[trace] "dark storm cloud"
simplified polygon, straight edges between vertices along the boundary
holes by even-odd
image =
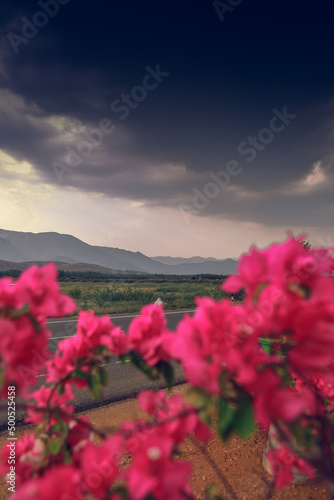
[[[301,227],[320,227],[327,228],[333,226],[333,179],[331,185],[312,193],[265,193],[248,197],[241,194],[226,192],[222,195],[212,200],[204,197],[203,192],[199,189],[203,196],[196,194],[188,205],[182,204],[180,208],[180,213],[188,224],[194,215],[205,217],[209,215],[226,220],[237,221],[255,222],[270,226],[290,227],[294,226]]]
[[[147,205],[177,207],[182,203],[194,208],[194,189],[201,191],[210,180],[209,172],[220,172],[231,159],[240,162],[243,171],[196,215],[255,221],[273,225],[292,224],[327,225],[333,214],[331,201],[333,153],[331,140],[333,136],[333,66],[330,61],[333,36],[331,25],[333,7],[312,2],[242,2],[221,21],[211,2],[176,1],[107,3],[99,0],[90,5],[71,0],[60,5],[56,14],[25,43],[18,44],[16,54],[9,33],[22,36],[26,20],[31,23],[42,8],[39,2],[3,2],[1,95],[0,112],[2,131],[0,147],[17,159],[30,161],[42,180],[59,186],[103,193],[108,196],[144,201]],[[105,119],[111,120],[115,130],[104,134],[101,143],[92,145],[90,154],[80,156],[76,166],[65,161],[70,149],[78,154],[78,145]],[[131,94],[134,88],[142,85],[148,66],[154,69],[158,66],[169,75],[143,99],[136,102]],[[320,161],[326,175],[326,188],[319,186],[301,191],[296,187],[311,173],[315,163]],[[268,136],[274,108],[284,114],[284,108],[295,117],[280,131]],[[110,104],[130,93],[132,105],[119,103],[115,113]],[[56,162],[65,166],[61,175],[53,167]],[[128,107],[128,115],[123,119],[125,112],[119,111],[121,105]]]

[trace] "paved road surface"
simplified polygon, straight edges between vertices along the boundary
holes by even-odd
[[[108,373],[109,384],[104,390],[102,401],[96,401],[91,398],[88,390],[78,390],[74,391],[75,397],[75,411],[83,411],[134,396],[141,390],[145,389],[160,388],[164,386],[162,382],[153,383],[130,364],[122,365],[115,359],[105,367]],[[59,341],[64,338],[74,336],[76,329],[77,318],[69,319],[54,319],[49,321],[48,325],[52,333],[49,345],[50,352],[55,352]],[[193,310],[177,311],[165,312],[167,321],[167,328],[173,331],[185,313],[192,314]],[[122,314],[124,315],[111,316],[112,322],[126,331],[130,323],[136,315],[134,314]],[[0,410],[0,431],[7,427],[6,412]],[[179,367],[176,367],[176,383],[183,383],[183,378],[182,373]],[[16,419],[17,423],[21,422],[25,416],[24,410],[17,410]],[[40,377],[39,387],[44,381],[44,377]]]
[[[73,336],[76,331],[77,318],[70,319],[53,319],[48,321],[48,325],[52,333],[52,335],[49,346],[49,349],[54,352],[59,341],[67,337]],[[185,314],[192,314],[194,310],[184,310],[182,311],[169,311],[165,312],[167,323],[167,328],[174,331],[177,325]],[[134,314],[123,314],[121,315],[111,315],[110,318],[115,325],[120,327],[127,332],[130,322],[138,315]]]

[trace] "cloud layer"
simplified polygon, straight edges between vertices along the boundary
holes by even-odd
[[[317,234],[330,232],[334,215],[333,192],[333,74],[327,62],[333,37],[328,21],[332,6],[301,10],[285,2],[273,2],[270,9],[255,1],[251,6],[243,3],[221,22],[211,3],[204,6],[166,1],[113,6],[99,0],[88,11],[76,0],[58,2],[54,1],[27,5],[23,1],[5,2],[1,44],[0,85],[0,169],[12,215],[19,206],[7,193],[15,193],[23,201],[28,186],[37,193],[63,193],[64,198],[74,194],[110,200],[132,211],[134,221],[142,208],[147,214],[168,213],[169,220],[187,226],[194,221],[200,228],[205,220],[213,227],[219,224],[249,224],[268,232],[271,227],[313,228]],[[311,26],[315,35],[311,42],[307,37]],[[38,231],[38,213],[32,226]]]

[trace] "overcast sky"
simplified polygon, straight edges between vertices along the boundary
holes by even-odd
[[[274,241],[283,241],[289,229],[296,235],[305,232],[313,245],[334,244],[334,124],[333,3],[295,0],[231,0],[213,2],[208,0],[84,1],[75,0],[1,1],[0,95],[0,229],[35,232],[53,231],[75,235],[87,243],[140,251],[148,255],[238,257],[253,244],[263,247]]]

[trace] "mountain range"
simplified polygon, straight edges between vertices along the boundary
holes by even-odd
[[[89,270],[100,272],[95,266],[99,266],[115,271],[134,271],[153,274],[176,274],[180,275],[207,274],[220,274],[224,275],[236,273],[237,260],[231,259],[220,259],[198,257],[186,258],[177,258],[161,256],[155,257],[149,257],[140,252],[134,252],[116,248],[90,245],[71,235],[61,234],[54,232],[33,233],[13,231],[0,229],[0,261],[10,261],[1,265],[7,267],[11,263],[56,262],[59,268],[60,264],[66,268],[66,264],[72,264],[75,268],[82,269],[83,264],[91,265]]]

